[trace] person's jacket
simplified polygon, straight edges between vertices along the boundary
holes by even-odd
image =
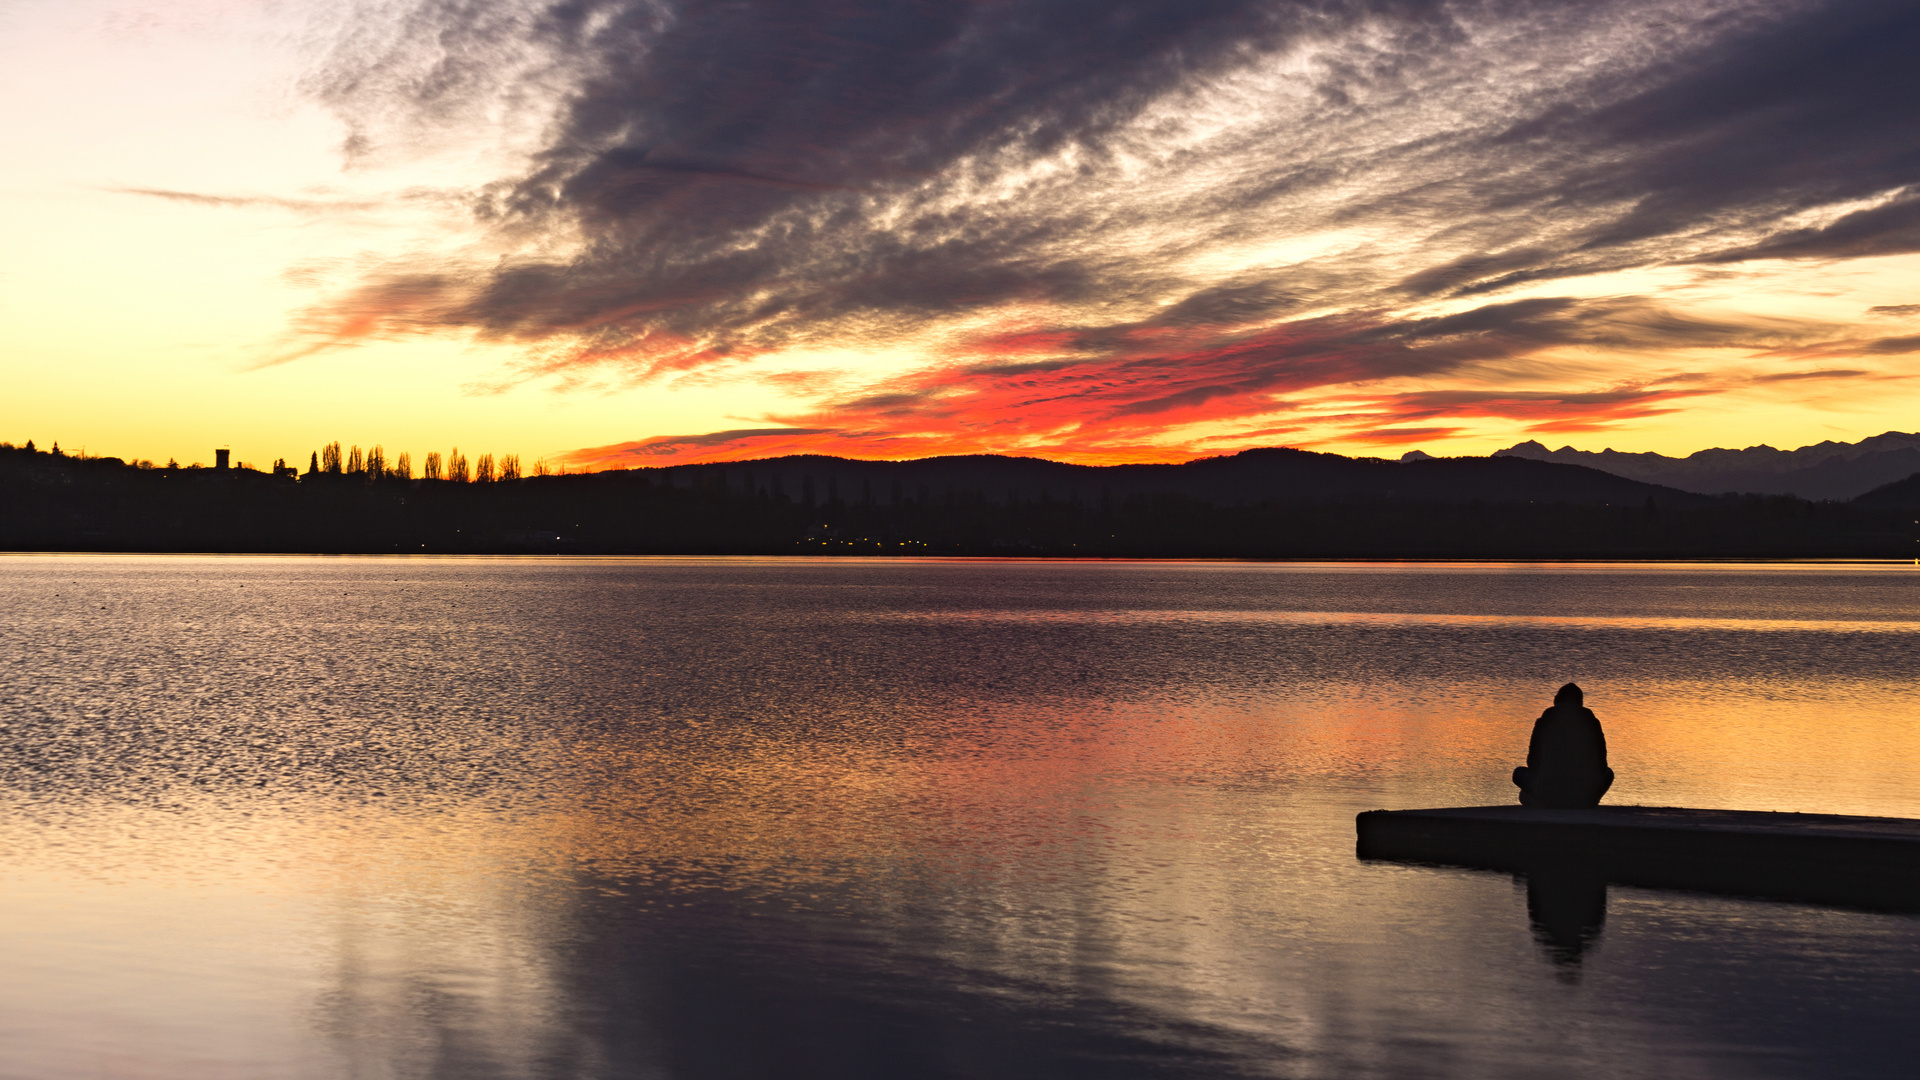
[[[1583,706],[1555,705],[1546,710],[1533,726],[1526,763],[1532,774],[1531,790],[1545,803],[1566,802],[1571,805],[1591,805],[1590,794],[1608,774],[1606,742],[1600,723],[1594,713]]]

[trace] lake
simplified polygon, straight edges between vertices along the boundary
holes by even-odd
[[[1532,719],[1573,679],[1605,725],[1618,778],[1608,802],[1920,817],[1920,568],[1910,565],[1497,565],[734,559],[512,559],[1,556],[0,579],[0,1078],[462,1078],[1809,1077],[1909,1075],[1920,1050],[1920,917],[1616,886],[1573,934],[1529,913],[1527,882],[1508,874],[1360,862],[1352,850],[1359,810],[1511,802]]]

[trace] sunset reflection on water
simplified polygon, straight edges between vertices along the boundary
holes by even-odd
[[[685,560],[46,558],[0,561],[6,642],[0,943],[17,975],[0,992],[0,1076],[1455,1075],[1655,1075],[1678,1054],[1709,1075],[1808,1075],[1820,1055],[1863,1073],[1918,1046],[1891,1019],[1920,1002],[1913,918],[1616,887],[1601,944],[1571,981],[1540,955],[1516,883],[1502,875],[1357,863],[1351,815],[1375,807],[1507,802],[1528,726],[1559,682],[1577,678],[1609,731],[1618,802],[1920,816],[1913,571],[1898,566],[1522,567]]]

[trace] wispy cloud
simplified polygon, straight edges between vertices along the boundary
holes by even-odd
[[[1220,425],[1273,434],[1306,394],[1356,394],[1395,380],[1458,380],[1493,363],[1549,380],[1553,356],[1574,348],[1632,357],[1694,349],[1803,351],[1821,344],[1862,359],[1901,352],[1903,340],[1793,322],[1683,310],[1653,294],[1547,295],[1561,282],[1644,269],[1920,253],[1920,162],[1904,134],[1920,109],[1920,14],[1908,3],[1678,0],[1579,4],[1188,0],[697,2],[690,0],[419,0],[365,9],[309,86],[353,124],[350,152],[372,160],[428,132],[538,114],[545,133],[523,169],[471,194],[472,228],[490,254],[451,266],[449,253],[415,253],[317,310],[306,330],[317,347],[390,333],[464,331],[526,347],[525,378],[598,367],[665,382],[794,350],[832,348],[893,356],[889,371],[825,380],[781,422],[840,447],[1064,448],[1087,460],[1126,449],[1179,457],[1221,437]],[[1498,416],[1565,431],[1658,414],[1714,390],[1705,385],[1597,394],[1589,388],[1376,393],[1375,437],[1416,430],[1416,414]],[[760,445],[772,435],[731,432],[711,443],[641,440],[648,453],[705,454]]]
[[[375,201],[349,200],[303,199],[256,195],[229,195],[123,186],[104,189],[111,192],[202,206],[229,208],[267,208],[309,213],[320,213],[369,210],[383,205]]]
[[[1875,373],[1863,370],[1839,369],[1825,370],[1775,373],[1756,376],[1753,381],[1760,383],[1814,380],[1868,378],[1875,377]]]

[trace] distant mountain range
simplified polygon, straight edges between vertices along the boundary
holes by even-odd
[[[815,455],[637,469],[632,475],[658,477],[674,487],[697,490],[758,492],[810,505],[834,503],[887,506],[961,496],[1000,506],[1052,502],[1097,508],[1135,497],[1177,496],[1217,506],[1247,506],[1274,500],[1493,502],[1641,505],[1650,497],[1672,504],[1700,501],[1689,492],[1596,469],[1510,455],[1505,457],[1417,458],[1394,462],[1285,448],[1264,448],[1179,464],[1077,465],[1032,458],[991,455],[948,456],[906,461],[867,461]]]
[[[1738,450],[1714,448],[1678,458],[1652,453],[1628,453],[1607,449],[1597,452],[1574,450],[1570,445],[1554,451],[1536,441],[1527,441],[1494,453],[1495,458],[1517,458],[1587,467],[1630,479],[1703,494],[1740,493],[1790,494],[1811,500],[1850,500],[1869,491],[1920,473],[1920,434],[1888,432],[1853,443],[1827,441],[1786,452],[1763,444]]]

